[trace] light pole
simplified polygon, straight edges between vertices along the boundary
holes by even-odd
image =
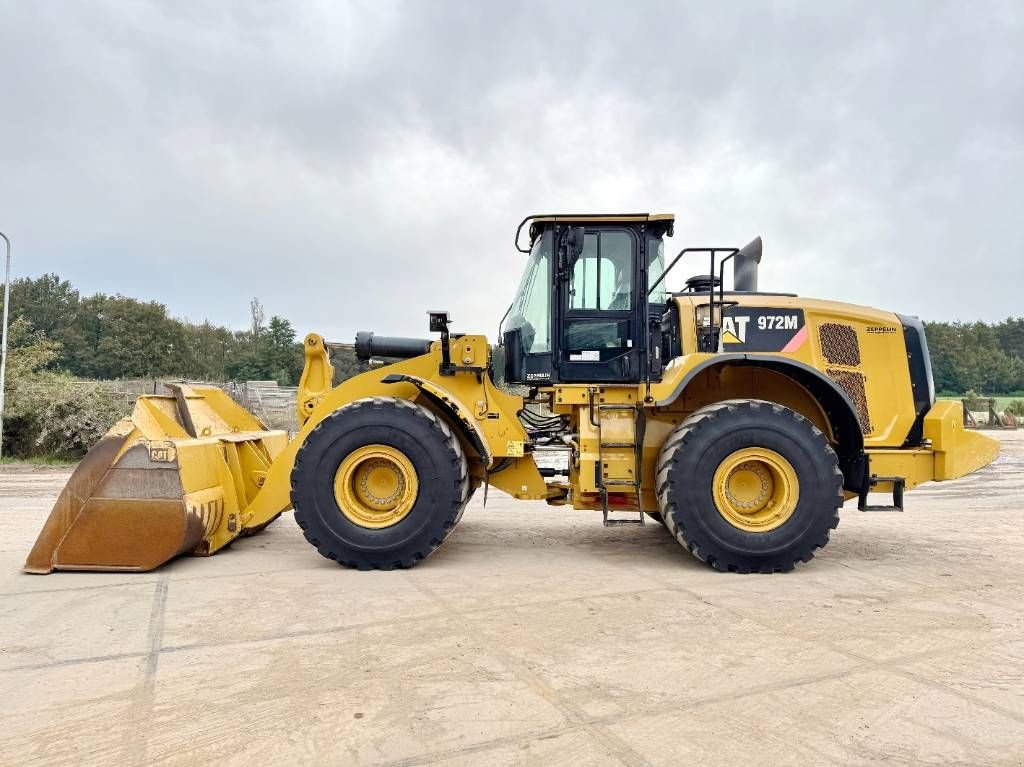
[[[8,323],[10,296],[10,282],[11,244],[9,238],[1,231],[0,235],[6,243],[6,255],[4,289],[4,303],[2,323],[2,340],[0,340],[0,457],[2,457],[3,422],[5,391],[5,378],[7,357]]]

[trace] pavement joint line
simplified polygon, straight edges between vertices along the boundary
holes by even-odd
[[[1017,641],[1018,637],[1006,637],[983,643],[958,642],[950,643],[947,647],[886,659],[875,659],[857,652],[844,648],[829,641],[790,631],[784,632],[758,619],[745,614],[742,610],[718,605],[702,600],[708,605],[724,611],[734,616],[748,620],[776,634],[784,636],[794,636],[802,641],[822,646],[832,651],[845,656],[867,667],[896,674],[955,695],[966,701],[998,713],[1008,716],[1016,721],[1024,722],[1024,716],[981,698],[975,697],[959,689],[922,675],[917,674],[904,668],[907,664],[942,656],[971,647],[995,647]],[[684,593],[689,590],[680,588]]]
[[[1019,600],[1011,602],[1005,602],[998,598],[994,599],[987,595],[983,595],[973,600],[973,601],[1001,609],[1009,610],[1020,613],[1021,604]]]
[[[652,715],[659,715],[661,709],[670,708],[674,711],[690,710],[723,703],[734,703],[745,698],[772,692],[787,692],[797,688],[822,682],[838,680],[850,676],[875,670],[869,663],[861,663],[848,669],[818,673],[783,682],[765,682],[740,691],[734,691],[714,694],[695,699],[668,699],[659,702],[659,711],[645,712],[624,716],[616,714],[604,715],[591,720],[596,723],[624,722]]]
[[[849,675],[870,670],[870,666],[862,665],[848,669],[809,675],[781,683],[773,682],[762,683],[738,692],[719,693],[698,698],[669,698],[658,702],[658,709],[629,715],[617,713],[586,717],[581,720],[559,728],[547,728],[481,742],[471,747],[475,753],[512,743],[535,740],[549,733],[565,734],[586,730],[587,725],[605,726],[660,715],[662,710],[669,708],[675,711],[689,710],[729,702],[734,702],[745,697],[776,691],[782,692],[823,681],[837,680]],[[439,761],[465,752],[469,749],[464,747],[435,752],[430,752],[401,760],[378,763],[375,767],[410,767],[414,765]]]
[[[893,673],[945,693],[951,694],[973,704],[1001,714],[1018,722],[1024,723],[1024,716],[1004,706],[973,695],[968,692],[917,672],[901,667],[897,667],[889,670]]]
[[[633,565],[630,569],[645,581],[660,583],[663,588],[687,593],[703,603],[707,600],[691,587],[676,583],[667,583],[663,580],[656,580],[656,573],[650,573],[645,570],[641,569],[640,565]],[[941,588],[933,586],[922,586],[915,591],[902,593],[898,596],[891,597],[887,595],[878,597],[870,597],[881,603],[886,604],[932,592],[943,593],[961,590],[969,590],[973,587],[964,586],[957,589]],[[743,591],[738,580],[735,586],[730,586],[727,595],[732,595]],[[864,572],[846,563],[838,563],[855,572]],[[735,577],[732,573],[720,573],[725,577]],[[784,575],[786,577],[794,577],[793,573]],[[740,579],[747,577],[759,577],[755,576],[739,576]]]
[[[133,700],[129,715],[128,734],[122,752],[122,763],[146,767],[149,735],[152,727],[155,699],[156,679],[164,634],[166,611],[170,577],[165,573],[156,583],[147,634],[147,643],[148,649],[141,682],[137,686],[132,696]]]
[[[173,573],[161,569],[156,576],[146,574],[146,580],[135,580],[136,573],[126,573],[127,579],[123,582],[116,582],[100,584],[49,588],[43,589],[14,592],[0,592],[0,598],[11,596],[23,596],[39,594],[56,593],[64,591],[75,591],[117,588],[134,585],[150,585],[158,581],[160,577],[169,577],[178,583],[197,580],[208,581],[234,577],[249,578],[255,576],[302,572],[308,572],[313,568],[283,568],[274,570],[267,569],[244,572],[221,573],[206,575],[192,575],[173,578]],[[24,573],[24,577],[35,578],[40,576]]]
[[[420,765],[433,763],[453,757],[490,751],[503,746],[524,742],[530,742],[549,737],[559,736],[578,731],[582,728],[578,726],[566,727],[559,726],[532,730],[516,734],[504,736],[466,746],[451,748],[398,759],[372,763],[374,767],[416,767]]]
[[[148,652],[130,652],[88,657],[71,658],[41,663],[36,663],[0,668],[0,674],[11,673],[21,671],[32,671],[49,669],[94,663],[101,663],[120,660],[143,658],[147,656]]]
[[[439,618],[440,614],[432,613],[407,619],[388,619],[355,624],[348,624],[319,629],[312,629],[283,632],[273,634],[237,639],[169,645],[162,648],[161,653],[166,654],[198,650],[213,649],[252,644],[259,644],[275,641],[333,635],[368,628],[374,628],[397,624],[414,623]]]
[[[424,622],[437,619],[452,611],[397,618],[393,618],[307,630],[286,632],[254,637],[207,642],[197,642],[178,645],[161,645],[160,654],[202,649],[206,649],[276,641],[280,640],[329,635],[368,628]],[[0,674],[24,670],[37,670],[54,667],[77,665],[120,659],[147,657],[147,651],[112,655],[74,658],[45,663],[27,664],[0,669]],[[583,598],[577,596],[550,600],[542,600],[523,603],[518,607],[554,605]],[[507,606],[493,607],[489,606],[470,610],[461,611],[459,615],[470,616],[507,608]],[[594,597],[627,596],[638,592],[628,591],[626,592],[608,592],[586,596],[587,598]],[[654,591],[665,589],[650,589]]]
[[[132,703],[128,716],[128,732],[121,754],[121,764],[139,765],[143,767],[146,763],[145,755],[148,748],[148,734],[153,728],[153,715],[156,699],[157,677],[157,669],[160,663],[160,652],[164,639],[164,622],[167,611],[167,594],[170,578],[167,573],[159,579],[153,593],[153,608],[150,612],[150,621],[146,635],[146,644],[148,649],[145,655],[145,664],[142,669],[142,677],[132,694]]]
[[[512,608],[555,605],[585,599],[606,597],[629,596],[639,592],[631,589],[630,591],[605,592],[546,600],[536,600],[512,605],[490,606],[461,610],[445,606],[442,611],[406,617],[392,618],[333,626],[326,628],[308,629],[300,631],[282,632],[276,634],[211,642],[199,642],[176,645],[164,646],[161,651],[165,653],[262,642],[323,635],[327,635],[370,628],[426,622],[451,614],[462,616],[472,616]],[[664,587],[642,591],[665,591]]]
[[[483,651],[495,657],[510,670],[512,674],[537,695],[561,713],[569,723],[577,723],[595,740],[605,748],[608,754],[627,767],[641,767],[649,762],[619,737],[602,727],[587,723],[587,714],[571,700],[551,687],[547,682],[524,663],[493,643],[468,617],[451,606],[447,600],[432,589],[407,574],[406,579],[419,591],[458,618],[464,630],[476,639]]]
[[[806,635],[798,631],[781,629],[745,613],[742,609],[713,603],[702,597],[698,597],[702,603],[753,623],[776,635],[789,638],[794,637],[804,642],[823,647],[857,661],[875,665],[880,668],[899,665],[908,662],[912,662],[946,654],[953,650],[971,646],[970,642],[950,642],[946,647],[916,652],[886,659],[877,659],[856,652],[835,644],[828,640]],[[998,639],[993,639],[983,643],[975,643],[975,646],[992,647],[1015,641],[1016,637],[1006,637]],[[679,587],[679,591],[693,594],[687,588]]]
[[[123,588],[133,586],[150,586],[159,581],[159,577],[150,577],[145,580],[133,580],[122,583],[113,583],[77,586],[71,586],[64,588],[48,588],[15,592],[0,592],[0,598],[23,596],[33,596],[39,594],[52,594],[64,592],[70,592],[87,591],[110,588]],[[41,576],[25,573],[24,578],[36,578]]]
[[[893,606],[914,599],[937,597],[946,594],[952,594],[962,596],[966,593],[977,594],[977,586],[953,586],[949,587],[931,586],[923,586],[914,591],[889,594],[877,597],[869,595],[864,597],[885,606]],[[731,591],[726,594],[710,594],[706,596],[701,596],[690,587],[676,584],[664,586],[671,589],[691,594],[707,604],[712,604],[706,600],[719,596],[733,596],[737,595],[735,591]],[[1019,605],[1008,605],[983,596],[975,598],[971,601],[982,603],[1002,609],[1016,609]]]
[[[177,645],[161,645],[160,654],[203,649],[207,649],[316,636],[324,636],[369,628],[425,622],[442,617],[446,613],[429,613],[422,615],[393,618],[298,631],[284,632],[261,636],[206,642],[202,641]],[[697,595],[688,588],[674,585],[663,585],[658,587],[578,595],[553,599],[534,600],[511,605],[491,606],[468,609],[447,608],[448,612],[471,618],[498,610],[550,606],[587,599],[631,596],[635,594],[668,591],[684,593],[704,604],[723,610],[733,609],[709,602],[707,598]],[[131,652],[89,657],[72,658],[43,663],[27,664],[0,669],[0,674],[18,671],[35,670],[134,658],[147,657],[149,652]],[[792,632],[781,632],[776,628],[743,614],[743,617],[775,633],[792,637]],[[994,646],[1015,641],[1020,638],[1008,637],[989,642],[982,646]],[[900,660],[916,661],[919,655],[900,656]],[[801,640],[822,644],[817,639],[801,636]],[[923,654],[925,658],[933,652],[929,651]],[[841,649],[835,650],[842,653],[851,654]],[[107,586],[96,586],[90,588],[104,588]],[[947,651],[934,651],[938,654]],[[169,573],[162,576],[169,578]]]

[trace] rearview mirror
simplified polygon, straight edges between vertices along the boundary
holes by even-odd
[[[506,383],[523,383],[523,368],[524,358],[521,328],[517,327],[504,333],[503,341],[505,349],[505,361],[504,378]]]
[[[566,233],[566,248],[569,264],[573,265],[583,252],[585,237],[585,227],[570,227]]]

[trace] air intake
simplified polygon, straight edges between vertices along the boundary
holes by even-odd
[[[819,326],[818,335],[821,353],[827,363],[826,374],[845,391],[855,408],[862,432],[867,435],[873,431],[868,408],[866,386],[867,380],[865,375],[857,369],[861,364],[861,352],[856,328],[847,324],[831,322],[824,322]]]
[[[855,408],[861,428],[862,434],[870,434],[873,430],[868,408],[866,389],[866,377],[859,372],[852,371],[835,368],[827,368],[826,373],[833,381],[845,391]]]
[[[822,323],[819,328],[819,338],[822,353],[828,364],[852,367],[858,367],[861,363],[861,358],[857,334],[855,329],[850,325],[834,323]]]

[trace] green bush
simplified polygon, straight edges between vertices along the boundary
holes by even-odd
[[[1012,401],[1004,408],[1004,412],[1014,415],[1016,417],[1024,417],[1024,400],[1018,399]]]
[[[127,414],[127,407],[123,399],[118,400],[112,392],[97,382],[76,381],[66,374],[42,373],[33,380],[11,388],[9,398],[10,406],[8,419],[5,423],[5,442],[10,445],[10,453],[22,457],[44,455],[69,456],[82,456],[119,419]]]
[[[19,457],[49,455],[75,457],[82,455],[120,418],[127,414],[129,404],[98,382],[77,381],[67,374],[46,370],[46,365],[58,354],[59,346],[39,333],[33,332],[27,322],[20,319],[12,323],[9,354],[8,387],[4,421],[4,455]]]

